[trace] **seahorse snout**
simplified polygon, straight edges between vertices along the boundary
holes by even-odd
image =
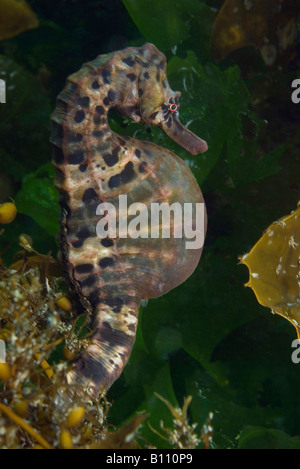
[[[206,141],[202,139],[186,128],[179,120],[177,116],[170,116],[168,120],[163,122],[159,125],[169,137],[192,154],[194,155],[200,153],[207,151],[208,147]]]

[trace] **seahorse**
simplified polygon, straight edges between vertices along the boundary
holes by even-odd
[[[97,214],[97,207],[102,203],[110,203],[115,207],[118,227],[124,214],[119,211],[119,195],[126,195],[128,204],[141,203],[150,209],[151,204],[174,203],[204,204],[202,193],[188,165],[172,152],[151,142],[118,135],[111,130],[108,120],[108,112],[112,108],[135,121],[149,125],[157,125],[172,139],[192,154],[207,151],[207,143],[180,124],[178,116],[180,92],[171,91],[166,74],[166,58],[153,44],[147,43],[141,47],[128,47],[123,50],[99,56],[94,60],[83,65],[79,71],[69,76],[65,87],[57,98],[57,105],[52,115],[52,132],[50,141],[53,147],[53,164],[56,172],[55,185],[60,194],[61,218],[60,249],[66,274],[90,318],[91,335],[89,343],[68,374],[69,384],[77,382],[92,396],[98,395],[99,390],[106,392],[120,375],[129,358],[135,341],[139,307],[143,299],[159,297],[186,280],[196,268],[202,252],[202,245],[196,249],[186,249],[185,244],[186,236],[155,237],[110,236],[99,238],[96,231],[97,222],[108,213]],[[193,226],[195,229],[195,213],[193,212]]]

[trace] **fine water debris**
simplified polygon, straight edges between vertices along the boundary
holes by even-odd
[[[300,203],[298,203],[298,207],[290,214],[271,224],[248,254],[246,254],[240,258],[240,262],[248,267],[250,274],[249,282],[245,285],[252,288],[259,303],[269,308],[275,313],[282,316],[292,323],[297,331],[298,338],[300,338]]]

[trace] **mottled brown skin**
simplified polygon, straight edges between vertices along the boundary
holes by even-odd
[[[174,93],[170,88],[166,78],[166,58],[151,43],[139,48],[130,48],[107,55],[98,56],[94,61],[84,64],[78,72],[69,76],[66,86],[57,99],[57,106],[52,116],[53,129],[51,139],[54,150],[53,163],[56,170],[56,186],[59,191],[62,210],[61,225],[61,251],[66,272],[73,287],[90,316],[93,333],[91,341],[68,376],[69,383],[79,381],[93,396],[101,389],[107,390],[119,376],[128,360],[135,340],[138,312],[141,300],[161,296],[187,279],[198,264],[202,249],[185,249],[186,238],[154,239],[136,238],[99,239],[96,234],[96,225],[100,217],[96,215],[96,207],[102,202],[111,202],[118,208],[118,196],[126,193],[129,205],[134,202],[142,202],[150,209],[151,202],[181,202],[203,202],[202,194],[188,166],[173,153],[150,142],[116,135],[108,126],[107,113],[111,107],[136,121],[159,126],[174,140],[193,154],[207,150],[206,143],[185,128],[178,120],[178,111],[168,110],[171,104],[178,104],[179,93]]]

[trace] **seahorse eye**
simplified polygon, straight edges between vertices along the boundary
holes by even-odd
[[[169,111],[173,112],[177,111],[178,105],[176,104],[171,104],[169,107]]]

